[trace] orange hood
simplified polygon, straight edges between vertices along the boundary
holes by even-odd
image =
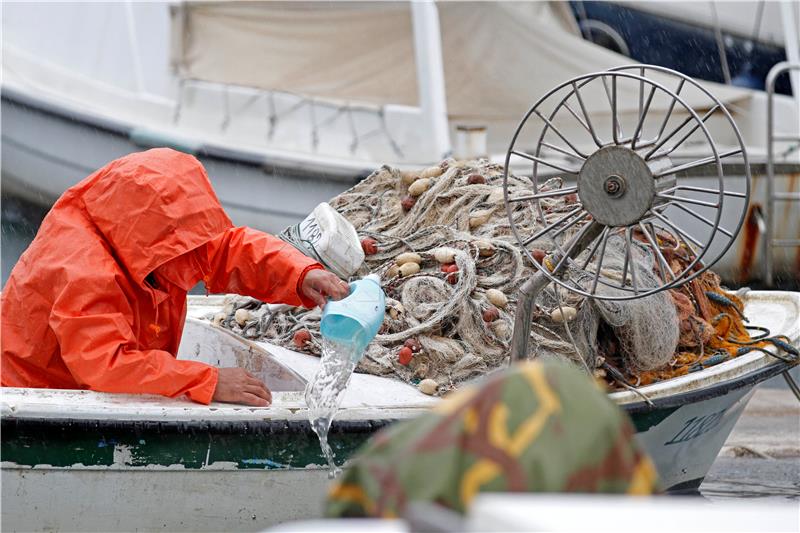
[[[113,162],[96,172],[87,183],[82,196],[87,215],[111,246],[120,262],[137,283],[143,283],[144,278],[160,265],[200,246],[221,234],[233,225],[222,208],[203,167],[197,159],[189,155],[166,148],[159,148],[127,156]]]

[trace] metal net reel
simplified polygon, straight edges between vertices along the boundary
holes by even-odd
[[[666,68],[648,65],[631,65],[576,77],[559,85],[541,97],[523,117],[513,136],[505,159],[504,192],[510,227],[523,253],[539,271],[522,285],[512,343],[512,360],[525,358],[535,296],[550,282],[588,298],[603,300],[632,300],[684,285],[714,265],[732,245],[746,217],[750,191],[750,173],[746,150],[740,132],[723,102],[691,78]],[[509,194],[508,180],[512,166],[517,174],[530,168],[530,194]],[[519,225],[512,213],[520,202],[527,204],[541,224],[534,229]],[[643,256],[651,256],[657,276],[645,286],[637,278],[635,264]],[[661,249],[666,241],[674,244],[675,251],[689,256],[682,271],[675,273]],[[555,216],[548,212],[550,201],[569,199],[570,209]],[[722,160],[737,156],[737,176],[726,175]],[[611,249],[622,256],[620,269],[608,270]],[[551,250],[541,262],[534,259],[533,248]],[[553,177],[559,177],[564,181],[554,187]]]

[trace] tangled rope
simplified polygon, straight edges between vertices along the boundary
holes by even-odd
[[[518,286],[536,271],[520,253],[503,202],[502,167],[484,160],[464,162],[449,160],[419,173],[407,173],[385,166],[329,203],[353,224],[361,237],[368,240],[366,259],[356,277],[378,272],[387,298],[385,322],[355,370],[395,378],[411,383],[434,379],[439,394],[456,387],[459,383],[503,366],[507,362]],[[741,301],[731,296],[726,302],[717,277],[708,271],[684,287],[637,300],[621,301],[589,300],[553,284],[541,294],[534,318],[530,357],[563,357],[593,373],[599,379],[625,387],[644,384],[689,372],[693,365],[708,363],[709,350],[727,349],[732,358],[742,346],[727,340],[752,341],[742,322]],[[213,321],[244,336],[316,354],[322,350],[319,329],[320,311],[267,305],[251,298],[233,296]],[[532,235],[575,208],[576,198],[573,194],[543,199],[541,215],[530,202],[512,202],[510,215],[519,231]],[[657,287],[657,266],[648,245],[639,241],[631,250],[640,288]],[[622,238],[610,238],[602,267],[605,278],[621,279],[625,253]],[[672,235],[659,233],[658,240],[674,271],[679,273],[688,261]],[[529,180],[509,175],[507,187],[509,198],[531,194]],[[546,235],[532,244],[534,257],[542,256],[555,245]],[[579,285],[592,277],[584,271],[571,270],[566,274]],[[556,190],[563,186],[561,178],[552,178],[540,190]],[[724,313],[731,320],[725,332],[713,313]],[[565,241],[582,227],[578,223],[559,237]],[[765,340],[748,346],[763,348]]]

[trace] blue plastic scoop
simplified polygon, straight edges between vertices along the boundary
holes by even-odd
[[[350,284],[350,294],[346,298],[336,301],[330,301],[324,306],[320,327],[322,336],[332,341],[342,344],[352,346],[354,357],[360,358],[369,343],[374,338],[383,322],[385,307],[385,295],[380,285],[380,278],[373,274]]]

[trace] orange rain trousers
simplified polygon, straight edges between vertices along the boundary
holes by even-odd
[[[173,397],[185,395],[194,401],[209,404],[216,388],[218,369],[202,363],[175,359],[186,313],[186,292],[202,279],[209,292],[234,292],[269,302],[314,306],[298,292],[307,271],[322,267],[283,241],[247,227],[233,227],[217,199],[203,167],[195,158],[169,149],[155,149],[117,159],[65,192],[45,218],[37,235],[12,272],[2,294],[2,386],[77,389],[124,393],[153,393]]]

